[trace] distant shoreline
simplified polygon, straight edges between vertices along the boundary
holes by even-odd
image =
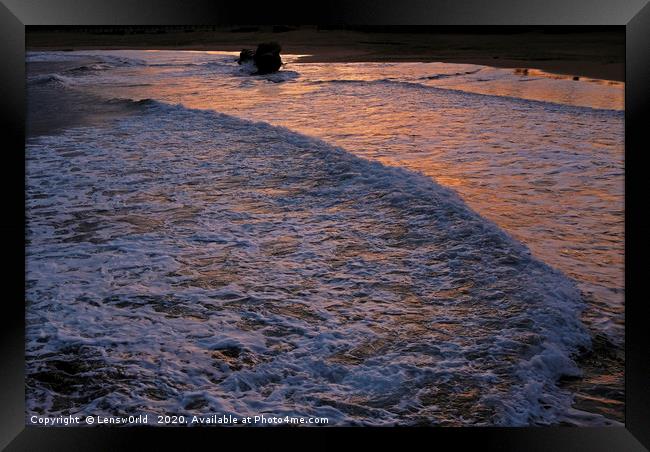
[[[561,75],[578,76],[615,81],[625,81],[625,47],[624,34],[619,32],[565,33],[550,34],[537,32],[510,34],[425,34],[403,33],[370,33],[340,30],[325,31],[309,28],[280,33],[267,32],[199,31],[188,33],[178,32],[154,34],[106,34],[75,31],[26,31],[26,50],[33,51],[118,49],[181,50],[209,50],[238,51],[246,47],[254,47],[259,42],[276,41],[282,44],[284,54],[309,55],[299,59],[298,62],[440,62],[474,64],[504,68],[530,68]]]

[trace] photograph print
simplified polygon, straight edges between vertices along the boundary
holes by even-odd
[[[624,156],[625,32],[623,27],[372,27],[291,25],[233,26],[27,26],[26,31],[26,358],[26,425],[51,426],[415,426],[438,427],[493,426],[624,426]]]

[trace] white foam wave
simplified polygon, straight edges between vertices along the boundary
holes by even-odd
[[[65,87],[71,86],[74,82],[74,78],[54,73],[52,74],[41,74],[33,76],[27,79],[29,84],[39,85],[52,84]]]
[[[245,415],[259,412],[329,416],[334,423],[392,424],[424,421],[445,425],[514,425],[555,423],[570,417],[571,395],[555,385],[560,376],[577,374],[572,355],[591,341],[578,316],[584,305],[574,285],[562,274],[531,257],[525,247],[468,208],[454,192],[417,173],[364,160],[318,140],[263,123],[245,121],[215,113],[147,101],[142,115],[126,117],[110,128],[79,128],[31,142],[28,148],[27,346],[30,395],[28,411],[91,413],[135,412],[145,405],[151,412],[198,413],[213,411]],[[70,375],[88,379],[86,386],[60,387]]]

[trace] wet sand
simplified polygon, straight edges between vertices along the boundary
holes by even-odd
[[[284,53],[307,55],[300,61],[309,62],[424,62],[433,61],[476,64],[509,68],[532,68],[558,74],[581,76],[606,80],[625,81],[625,31],[600,31],[580,33],[556,33],[530,32],[495,34],[437,33],[385,33],[339,30],[320,30],[315,27],[303,27],[294,31],[275,32],[269,27],[253,31],[235,28],[207,30],[123,33],[76,31],[59,31],[28,29],[26,36],[26,50],[136,49],[224,50],[235,51],[254,46],[260,42],[273,40],[282,44]]]

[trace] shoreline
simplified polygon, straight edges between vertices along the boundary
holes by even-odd
[[[624,35],[617,32],[569,33],[548,34],[535,32],[512,34],[426,34],[404,33],[367,33],[356,31],[326,31],[308,28],[283,33],[218,31],[185,33],[109,34],[78,32],[26,31],[26,51],[121,50],[130,49],[157,50],[239,51],[243,48],[254,48],[259,42],[276,41],[282,45],[284,54],[306,55],[297,61],[302,63],[383,62],[439,62],[463,64],[475,64],[503,68],[528,68],[565,76],[574,76],[621,82],[625,81],[624,46]]]
[[[88,115],[86,111],[92,112],[93,108],[97,105],[89,99],[86,104],[90,108],[82,110],[84,114],[75,108],[72,112],[75,116],[67,116],[61,113],[60,105],[68,108],[72,105],[78,105],[63,97],[63,102],[60,94],[57,92],[51,98],[52,102],[51,106],[57,106],[56,110],[47,110],[43,108],[32,108],[31,112],[38,112],[43,120],[49,122],[40,124],[44,129],[49,131],[56,130],[57,123],[55,121],[61,122],[64,121],[101,121],[105,117],[98,115]],[[597,410],[603,410],[608,409],[616,415],[620,415],[616,407],[612,408],[606,405],[602,407],[598,405],[597,398],[603,395],[602,389],[596,385],[589,386],[590,382],[588,378],[584,377],[585,378],[580,380],[572,379],[566,379],[557,383],[559,387],[565,385],[562,389],[568,389],[576,394],[576,401],[571,405],[577,409],[583,409],[588,412],[600,412]],[[604,362],[603,366],[609,366],[615,370],[621,366],[619,361],[623,355],[617,350],[612,351],[609,344],[602,339],[595,341],[596,345],[594,353],[586,353],[579,358],[584,361],[579,361],[580,368],[588,369],[589,375],[598,375],[600,362]],[[369,58],[373,55],[368,55],[358,54],[354,56],[341,51],[341,49],[329,49],[330,53],[304,57],[306,59],[330,58],[328,61],[337,61],[333,58],[348,58],[343,61],[349,61],[355,58]],[[612,400],[617,401],[616,397],[621,393],[613,383],[606,393],[608,395],[613,393]],[[374,61],[391,61],[390,58],[396,58],[396,56],[387,54],[382,56],[384,60],[371,60]],[[36,96],[37,100],[46,100],[46,98],[40,96]],[[48,63],[38,63],[45,68]],[[620,422],[624,420],[621,413]],[[203,50],[218,50],[216,49],[200,49]],[[407,56],[404,58],[413,58],[413,56]],[[375,54],[374,58],[381,58]],[[462,61],[448,61],[457,63]],[[44,74],[51,71],[44,70]],[[339,50],[338,55],[334,50]],[[104,114],[103,110],[100,114]],[[591,370],[588,366],[592,366]],[[620,419],[615,417],[617,421]]]

